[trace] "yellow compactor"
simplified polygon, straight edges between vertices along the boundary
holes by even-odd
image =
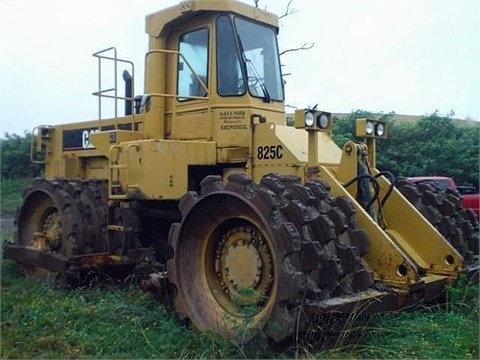
[[[37,178],[23,193],[23,202],[16,215],[14,241],[4,246],[4,257],[20,262],[27,271],[53,273],[67,279],[90,269],[150,269],[147,276],[166,279],[173,290],[175,309],[180,317],[190,319],[196,328],[233,335],[249,309],[248,327],[278,341],[306,329],[318,313],[393,310],[427,301],[441,294],[445,286],[454,283],[461,272],[474,269],[478,238],[473,228],[479,224],[470,223],[454,196],[440,200],[442,207],[423,206],[451,225],[453,243],[422,212],[422,194],[406,182],[400,192],[391,174],[376,170],[375,140],[387,137],[387,125],[381,121],[357,119],[357,136],[365,139],[361,143],[350,141],[341,149],[331,139],[332,114],[315,108],[295,110],[294,126],[286,126],[284,87],[277,44],[278,16],[237,1],[190,0],[146,16],[148,50],[145,55],[145,94],[136,96],[133,88],[134,64],[119,58],[114,47],[93,54],[99,63],[99,116],[97,120],[36,128],[31,160],[45,163],[45,178]],[[102,82],[106,63],[113,66],[114,88],[102,88]],[[114,105],[114,116],[105,120],[101,115],[109,98]],[[116,83],[122,68],[127,91],[120,96]],[[125,116],[118,115],[118,104],[125,104]]]

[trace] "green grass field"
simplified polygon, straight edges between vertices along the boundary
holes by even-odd
[[[378,314],[369,319],[351,323],[341,331],[321,338],[310,337],[303,342],[293,342],[282,344],[269,344],[260,336],[246,345],[240,336],[233,342],[213,333],[200,333],[179,321],[173,310],[170,300],[161,299],[142,292],[135,286],[127,282],[87,286],[68,289],[53,281],[46,282],[25,277],[20,267],[12,262],[1,259],[1,334],[0,355],[2,359],[126,359],[173,358],[177,359],[230,358],[382,359],[479,359],[479,329],[480,317],[479,286],[477,282],[469,283],[463,278],[456,287],[448,289],[445,301],[438,304],[429,304],[411,311]],[[4,194],[13,199],[19,199],[19,183],[9,184],[2,183],[2,208]],[[11,238],[11,233],[2,232],[2,242]],[[13,193],[5,194],[6,187]]]
[[[478,284],[462,284],[458,287],[449,290],[446,304],[429,306],[412,312],[400,312],[375,315],[368,324],[363,323],[353,324],[337,337],[328,339],[326,348],[319,344],[314,348],[308,343],[266,346],[266,342],[259,341],[249,344],[242,343],[240,338],[236,341],[229,341],[211,333],[199,333],[178,320],[169,302],[161,301],[131,286],[108,285],[85,288],[66,289],[53,282],[47,283],[38,280],[25,278],[17,264],[2,260],[1,282],[1,359],[113,358],[118,359],[174,358],[255,358],[418,359],[478,359],[479,313]]]
[[[6,217],[10,217],[14,216],[17,207],[21,201],[21,195],[24,189],[31,181],[31,179],[2,179],[0,183],[0,191],[1,189],[0,198],[0,213],[2,218]]]

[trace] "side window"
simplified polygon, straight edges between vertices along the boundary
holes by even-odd
[[[204,83],[205,87],[208,86],[208,37],[208,29],[201,29],[190,32],[181,35],[179,41],[179,51],[181,55],[178,57],[177,92],[180,101],[188,100],[188,96],[198,96],[202,97],[207,95],[206,92],[199,79]]]

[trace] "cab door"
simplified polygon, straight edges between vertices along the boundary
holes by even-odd
[[[190,25],[187,29],[183,28],[172,32],[169,44],[169,48],[177,52],[175,56],[169,56],[168,68],[171,69],[167,92],[174,95],[167,99],[167,111],[166,115],[167,125],[166,137],[170,139],[198,139],[213,140],[213,128],[210,109],[211,65],[211,26],[206,22],[198,22]]]

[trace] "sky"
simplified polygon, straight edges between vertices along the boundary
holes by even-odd
[[[480,120],[480,0],[367,1],[292,0],[290,7],[293,12],[280,19],[279,47],[281,51],[313,44],[312,49],[285,53],[281,58],[286,82],[286,103],[289,109],[318,105],[319,109],[336,113],[348,113],[356,109],[387,113],[393,111],[398,114],[423,115],[438,111],[442,116],[454,112],[456,118]],[[90,94],[98,89],[97,61],[92,53],[115,45],[119,57],[135,62],[135,94],[143,94],[143,59],[148,44],[144,30],[146,15],[179,2],[171,0],[138,1],[101,0],[91,1],[1,0],[0,5],[0,136],[15,133],[21,135],[39,125],[51,125],[98,119],[98,99]],[[258,6],[280,15],[286,12],[288,0],[259,0]],[[241,0],[253,5],[254,0]],[[123,93],[123,83],[118,87]]]

